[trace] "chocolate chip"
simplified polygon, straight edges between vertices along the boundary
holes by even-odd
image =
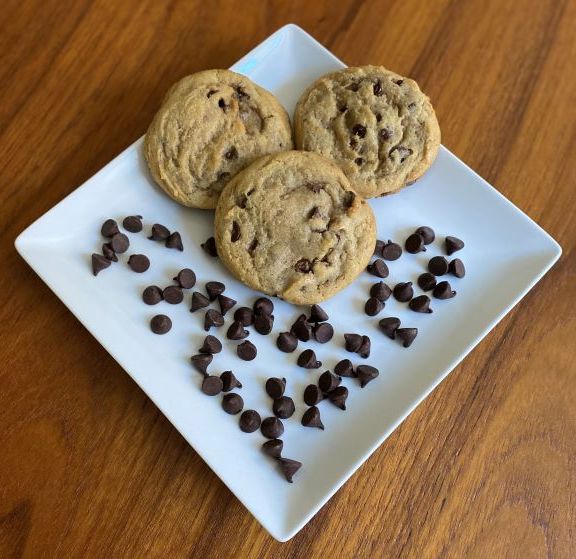
[[[435,234],[434,230],[430,227],[426,226],[420,226],[416,231],[416,233],[420,235],[422,238],[425,245],[431,244],[435,239]]]
[[[358,334],[349,333],[344,335],[345,341],[345,349],[350,352],[355,353],[359,350],[362,344],[362,336]]]
[[[221,313],[214,309],[210,309],[206,312],[204,322],[204,327],[205,331],[209,331],[213,327],[221,327],[224,323],[224,319]],[[164,294],[165,300],[166,298],[166,294]]]
[[[280,439],[271,439],[262,444],[262,448],[263,452],[272,458],[278,459],[281,458],[281,454],[283,449],[283,441]]]
[[[418,277],[418,284],[420,288],[424,291],[429,291],[433,289],[436,285],[437,281],[435,276],[431,273],[426,272],[422,274]]]
[[[326,343],[332,339],[334,334],[334,330],[331,324],[327,323],[318,323],[313,327],[313,331],[314,337],[318,343]]]
[[[242,384],[235,376],[232,371],[225,371],[220,375],[223,385],[223,391],[228,392],[234,388],[242,388]]]
[[[299,356],[297,360],[297,364],[301,367],[308,369],[318,369],[323,364],[319,361],[317,359],[314,351],[310,349],[305,349]]]
[[[410,347],[416,337],[418,333],[418,328],[398,328],[396,331],[396,338],[400,340],[405,348]]]
[[[209,98],[214,94],[218,92],[217,90],[210,89],[207,93],[207,98]]]
[[[446,258],[442,256],[435,256],[429,260],[428,265],[428,271],[436,276],[441,276],[447,273],[448,269],[448,262]]]
[[[402,85],[404,80],[400,79],[396,79],[398,80],[392,80],[396,85],[400,86]]]
[[[234,321],[229,327],[227,333],[227,338],[231,340],[239,340],[248,337],[249,333],[247,330],[246,331],[240,321]]]
[[[369,337],[365,335],[363,336],[362,337],[362,342],[357,352],[360,357],[364,358],[368,358],[370,354],[371,346],[371,342]]]
[[[274,312],[274,307],[273,302],[269,299],[265,297],[260,297],[254,302],[253,306],[253,310],[256,315],[263,314],[270,315]]]
[[[211,335],[207,335],[204,340],[203,345],[197,350],[201,353],[210,354],[215,354],[221,352],[222,348],[222,345],[219,339]]]
[[[250,99],[250,95],[244,91],[244,89],[239,85],[235,85],[234,88],[235,92],[235,96],[241,101]]]
[[[232,225],[231,234],[231,242],[233,243],[238,241],[241,237],[241,233],[239,225],[236,221],[233,221]]]
[[[261,432],[264,437],[271,439],[279,438],[284,432],[284,426],[282,422],[276,417],[267,417],[262,421],[261,426]]]
[[[221,294],[225,291],[225,286],[223,283],[216,281],[210,281],[206,283],[205,288],[208,295],[209,301],[213,301]]]
[[[259,429],[261,424],[261,420],[260,416],[258,412],[254,410],[245,410],[240,417],[239,424],[241,430],[246,433],[250,433],[254,432]]]
[[[305,388],[303,398],[305,403],[309,406],[314,406],[320,402],[324,397],[320,389],[317,385],[311,384]]]
[[[172,232],[166,240],[164,245],[168,248],[175,249],[180,251],[184,251],[182,240],[179,232]]]
[[[164,334],[170,331],[172,325],[172,321],[168,316],[160,314],[155,316],[151,319],[150,326],[152,331],[156,334]]]
[[[378,122],[381,122],[382,118],[381,112],[380,114],[379,112],[375,114],[376,118],[377,123]]]
[[[225,412],[231,415],[235,415],[241,412],[243,408],[244,404],[243,398],[238,394],[234,393],[230,393],[224,395],[222,399],[222,407]]]
[[[356,373],[357,371],[357,376],[360,382],[360,386],[363,388],[370,382],[375,379],[379,375],[379,371],[375,367],[368,365],[361,365],[357,367]]]
[[[449,262],[449,272],[453,275],[458,278],[463,278],[466,274],[464,263],[460,259],[456,258]]]
[[[395,334],[401,323],[400,319],[396,317],[388,317],[379,321],[379,326],[381,330],[385,335],[391,339],[395,339]]]
[[[328,394],[329,400],[337,407],[342,410],[346,410],[346,405],[345,403],[348,396],[348,389],[344,386],[338,386]]]
[[[296,262],[295,266],[294,267],[297,272],[305,273],[309,273],[311,271],[312,267],[310,260],[303,258]]]
[[[128,238],[125,234],[121,233],[117,233],[113,235],[110,241],[110,246],[115,253],[120,254],[124,253],[129,249],[130,243]]]
[[[111,265],[111,261],[99,254],[94,253],[91,255],[91,259],[93,275],[96,276],[103,270],[107,268]]]
[[[326,394],[330,392],[340,385],[341,381],[340,377],[334,374],[329,371],[325,371],[319,378],[318,385],[321,391]]]
[[[389,273],[388,267],[384,261],[380,259],[376,259],[374,262],[370,263],[367,267],[367,271],[371,274],[378,277],[384,278],[388,277]]]
[[[222,315],[225,316],[227,312],[231,309],[236,305],[237,301],[222,294],[217,297],[221,312]]]
[[[250,361],[256,358],[257,352],[257,348],[250,341],[246,340],[237,346],[237,354],[239,358],[246,361]]]
[[[297,348],[298,344],[298,338],[290,332],[283,332],[278,335],[277,342],[277,347],[282,351],[287,353],[291,353]]]
[[[413,110],[416,106],[416,103],[414,102],[410,102],[412,103],[409,103],[407,107],[409,110]]]
[[[370,297],[365,304],[365,313],[369,316],[375,316],[384,308],[385,304],[378,299],[374,297]]]
[[[167,286],[163,291],[163,298],[167,303],[172,304],[178,304],[182,302],[183,298],[183,293],[180,287],[176,286]]]
[[[306,342],[310,340],[312,336],[312,330],[310,325],[307,321],[306,315],[302,314],[297,319],[292,326],[290,332],[295,336],[301,341]]]
[[[373,255],[376,256],[382,256],[382,250],[385,245],[384,241],[380,240],[376,240],[375,247]]]
[[[315,304],[311,306],[310,313],[310,317],[308,318],[308,322],[313,323],[324,322],[330,319],[328,315],[319,305]]]
[[[351,91],[356,92],[359,90],[360,86],[361,85],[357,82],[353,82],[346,88],[349,89]]]
[[[257,239],[254,239],[250,244],[247,250],[250,255],[253,256],[255,251],[258,246],[259,243]]]
[[[272,315],[263,314],[259,314],[255,316],[254,324],[254,328],[259,334],[264,335],[269,334],[272,330],[274,319]]]
[[[165,226],[156,223],[152,226],[151,230],[151,234],[148,238],[155,241],[165,241],[170,236],[170,231]]]
[[[433,291],[433,295],[435,298],[443,300],[452,298],[456,295],[456,291],[452,290],[452,289],[448,281],[442,281],[435,287]]]
[[[301,462],[294,460],[286,458],[279,458],[278,463],[286,479],[289,483],[293,483],[293,477],[302,466]]]
[[[379,135],[382,140],[387,140],[391,138],[392,137],[393,131],[387,128],[384,128],[380,130]]]
[[[228,172],[219,172],[217,176],[217,180],[220,181],[222,181],[227,179],[230,177],[230,173]]]
[[[334,373],[341,377],[355,377],[354,367],[349,359],[340,360],[336,365],[334,369]]]
[[[222,380],[217,376],[205,376],[203,380],[201,389],[203,393],[210,396],[214,396],[218,394],[222,391]]]
[[[273,399],[277,399],[283,396],[285,389],[287,379],[283,378],[272,377],[267,379],[265,386],[266,393]]]
[[[150,266],[150,261],[146,255],[140,254],[134,254],[129,257],[128,261],[128,265],[134,272],[138,273],[142,273],[148,270]]]
[[[400,282],[394,287],[393,292],[395,298],[400,302],[408,302],[413,297],[414,293],[412,285],[412,282]]]
[[[218,102],[218,105],[225,113],[228,107],[225,102],[223,98],[220,98]]]
[[[339,103],[337,107],[340,112],[342,113],[346,112],[348,108],[346,104]]]
[[[308,408],[304,414],[303,414],[301,422],[303,426],[308,427],[318,428],[324,430],[324,426],[321,420],[320,413],[319,409],[315,406],[311,406],[313,407]]]
[[[381,281],[380,282],[373,284],[370,289],[370,296],[377,299],[383,303],[388,300],[392,293],[392,291],[388,285]]]
[[[245,307],[240,307],[235,311],[234,316],[234,320],[240,322],[244,326],[248,326],[254,323],[254,314],[251,308]]]
[[[137,233],[143,230],[142,220],[142,216],[138,215],[128,216],[123,220],[123,228],[132,233]]]
[[[209,255],[213,257],[218,257],[215,239],[214,237],[209,237],[205,242],[201,244],[201,248]]]
[[[430,314],[434,311],[429,307],[430,303],[430,298],[426,295],[421,295],[412,299],[409,303],[409,308],[416,312],[422,313],[426,313]]]
[[[213,360],[213,356],[210,354],[198,354],[191,357],[191,362],[195,369],[201,373],[205,375],[207,374],[207,369],[209,365]]]
[[[359,166],[363,164],[363,158],[359,157],[354,160],[354,161],[357,166]]]
[[[389,240],[383,247],[382,250],[382,256],[385,260],[392,261],[399,259],[402,254],[402,249],[400,245]]]
[[[422,251],[426,251],[422,237],[418,233],[413,233],[406,239],[405,244],[405,248],[409,253],[414,254]]]
[[[451,236],[447,236],[445,239],[445,248],[448,255],[450,255],[457,251],[462,249],[465,245],[463,241],[455,237]]]
[[[295,410],[295,405],[292,398],[286,396],[282,396],[274,400],[272,409],[274,414],[281,419],[288,419],[294,414]]]
[[[382,96],[383,94],[382,85],[380,80],[376,80],[376,81],[373,86],[373,92],[375,96]]]
[[[116,221],[112,219],[108,219],[101,225],[101,235],[108,238],[112,237],[119,232],[118,225]]]
[[[229,160],[233,160],[238,158],[238,154],[237,150],[233,145],[229,150],[225,152],[224,157]]]
[[[194,312],[199,309],[207,307],[210,303],[207,297],[202,294],[202,293],[195,291],[192,295],[191,307],[190,312]]]
[[[102,253],[104,257],[108,260],[112,262],[118,262],[118,258],[116,254],[109,243],[104,243],[102,246]]]
[[[143,292],[142,297],[143,301],[148,305],[154,305],[160,302],[163,298],[162,291],[158,286],[152,285],[145,288]]]
[[[364,138],[366,135],[367,130],[365,126],[361,124],[355,124],[352,129],[352,133],[360,138]]]
[[[189,289],[195,286],[196,281],[196,277],[195,273],[190,269],[186,268],[179,271],[177,275],[173,278],[178,284],[181,288],[185,289]]]

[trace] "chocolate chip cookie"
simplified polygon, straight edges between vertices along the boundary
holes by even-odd
[[[297,304],[313,304],[328,298],[353,281],[369,262],[376,240],[375,220],[371,208],[353,189],[348,179],[334,163],[314,153],[290,151],[261,158],[230,180],[222,192],[216,209],[215,226],[218,253],[222,261],[236,277],[252,288]]]
[[[231,177],[259,157],[268,154],[292,149],[292,139],[289,119],[285,110],[274,96],[242,75],[226,70],[207,70],[183,78],[169,90],[145,137],[144,152],[152,177],[173,199],[186,206],[208,209],[214,208],[222,188]]]
[[[312,84],[301,97],[297,105],[294,118],[295,140],[298,148],[319,153],[335,161],[349,178],[358,193],[367,198],[390,194],[415,181],[429,168],[436,156],[440,143],[440,131],[434,110],[428,98],[421,91],[416,82],[378,66],[365,66],[346,69],[325,75]]]

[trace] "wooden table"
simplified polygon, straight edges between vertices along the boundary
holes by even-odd
[[[574,253],[576,234],[576,3],[568,0],[372,1],[225,2],[144,0],[119,2],[4,0],[0,20],[0,290],[2,294],[0,352],[0,557],[269,557],[280,558],[341,557],[576,557],[576,281]],[[320,513],[290,543],[280,544],[267,535],[140,390],[18,256],[12,246],[16,235],[143,133],[168,86],[183,75],[206,68],[226,67],[287,21],[300,24],[350,65],[378,63],[415,78],[434,101],[442,127],[443,143],[551,233],[564,247],[564,256],[547,276],[382,446]]]

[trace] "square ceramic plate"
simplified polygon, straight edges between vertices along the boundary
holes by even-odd
[[[200,375],[192,370],[189,359],[206,335],[202,328],[203,313],[189,314],[190,293],[183,304],[148,307],[141,302],[141,291],[147,284],[168,285],[176,271],[187,265],[197,271],[199,290],[208,279],[226,282],[228,294],[243,304],[250,304],[258,295],[234,280],[218,261],[205,255],[199,244],[212,234],[213,213],[183,208],[164,195],[149,179],[139,140],[52,209],[20,235],[15,246],[26,261],[148,395],[227,486],[274,537],[282,542],[294,536],[400,423],[536,283],[562,253],[558,244],[543,230],[447,150],[442,148],[434,165],[418,183],[396,195],[370,201],[378,219],[378,238],[402,241],[417,225],[432,225],[439,239],[452,234],[465,240],[466,247],[458,255],[468,267],[465,279],[450,278],[458,297],[447,301],[432,300],[433,315],[419,315],[391,299],[379,317],[369,318],[362,311],[369,287],[376,279],[366,274],[323,305],[337,334],[331,344],[303,343],[295,354],[283,354],[275,348],[276,333],[285,330],[302,310],[277,300],[273,335],[250,334],[258,349],[258,358],[249,364],[236,358],[233,342],[225,341],[223,352],[215,357],[210,370],[214,374],[231,368],[242,381],[245,407],[259,410],[263,417],[270,415],[270,403],[262,387],[267,376],[285,376],[288,381],[287,394],[293,396],[298,407],[294,418],[285,421],[284,455],[304,462],[292,485],[285,482],[271,461],[260,453],[261,434],[244,435],[238,428],[238,417],[225,414],[220,407],[220,397],[209,398],[199,391]],[[319,75],[345,66],[299,27],[289,25],[280,29],[232,67],[276,94],[290,112],[304,88]],[[354,379],[343,379],[350,391],[346,413],[326,402],[320,404],[326,431],[302,427],[299,420],[305,408],[302,399],[303,388],[348,355],[343,348],[343,332],[362,332],[372,337],[372,354],[366,362],[380,368],[380,377],[362,390]],[[145,232],[130,235],[130,251],[148,254],[153,266],[143,275],[134,274],[126,265],[126,256],[94,279],[90,267],[90,254],[101,249],[100,225],[106,217],[121,218],[134,213],[144,215]],[[425,254],[407,255],[390,264],[389,284],[416,279],[430,257],[442,253],[439,240]],[[417,326],[420,332],[412,347],[406,350],[377,331],[378,320],[385,316],[399,316],[404,326]],[[154,221],[182,233],[185,249],[183,254],[148,240],[145,235]],[[310,372],[295,366],[297,353],[311,346],[325,365],[317,371]],[[168,313],[175,326],[166,336],[155,336],[149,331],[148,320],[156,313]],[[224,340],[229,318],[218,334]]]

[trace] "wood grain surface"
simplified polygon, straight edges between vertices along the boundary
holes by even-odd
[[[3,0],[0,21],[0,420],[0,557],[171,557],[225,558],[396,557],[567,558],[576,556],[576,270],[574,252],[576,233],[576,2],[567,0],[244,1],[80,0]],[[442,127],[444,144],[559,240],[565,252],[558,264],[415,412],[293,540],[281,545],[268,536],[132,381],[18,256],[12,244],[18,233],[93,174],[144,132],[168,86],[185,74],[206,68],[227,67],[285,22],[298,23],[350,65],[378,63],[416,79],[433,100]]]

